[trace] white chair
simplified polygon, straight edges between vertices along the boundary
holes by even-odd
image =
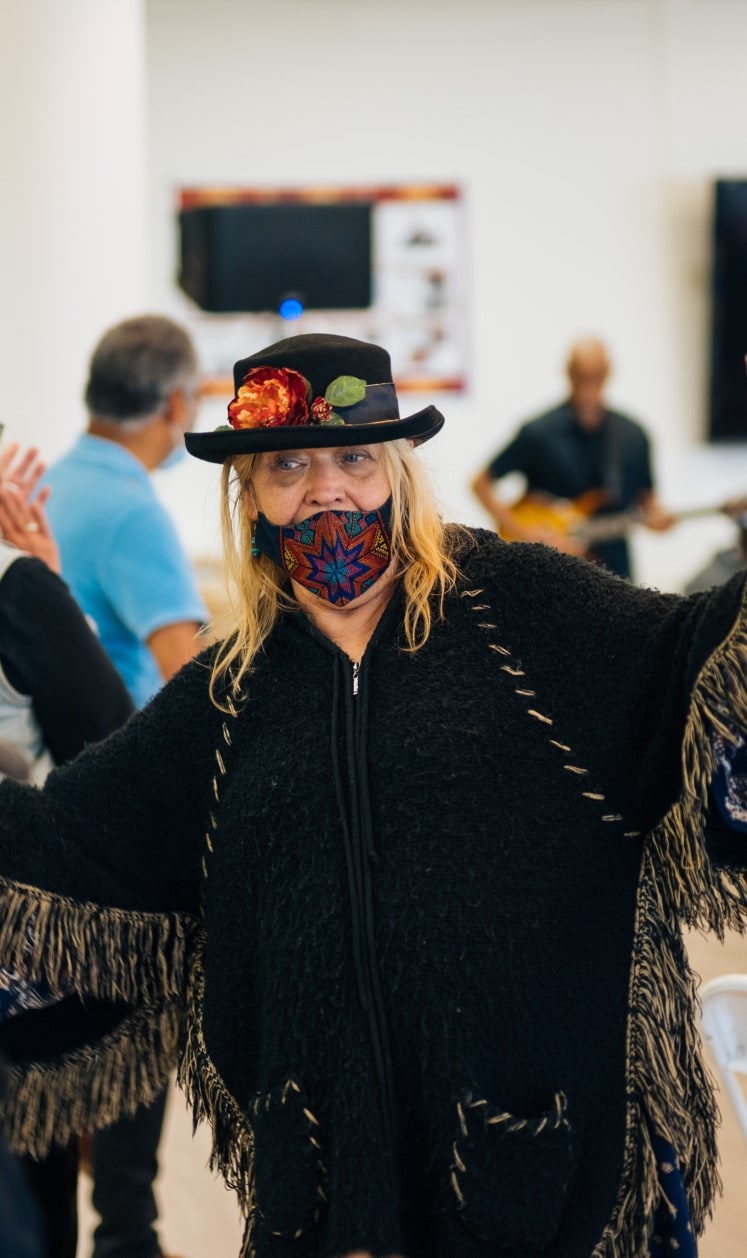
[[[702,1009],[701,1025],[704,1040],[710,1047],[724,1088],[731,1102],[745,1141],[747,1144],[747,1103],[737,1075],[747,1075],[747,974],[727,974],[703,984],[700,994]]]

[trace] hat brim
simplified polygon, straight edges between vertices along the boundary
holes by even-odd
[[[185,440],[187,451],[196,458],[215,463],[221,463],[234,456],[253,453],[310,448],[323,448],[375,444],[398,439],[409,439],[420,445],[437,434],[446,422],[443,415],[436,407],[430,406],[404,419],[376,421],[371,423],[260,427],[240,429],[222,429],[210,432],[186,433]]]

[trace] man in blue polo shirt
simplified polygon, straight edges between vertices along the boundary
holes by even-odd
[[[155,493],[151,473],[172,463],[184,450],[184,435],[194,424],[198,402],[198,363],[191,339],[183,328],[163,316],[142,316],[124,321],[107,330],[93,352],[85,395],[89,425],[72,450],[49,469],[45,482],[53,488],[47,510],[61,553],[62,573],[84,611],[94,621],[101,640],[138,706],[144,705],[163,683],[194,655],[199,646],[197,632],[207,617],[191,567],[170,517]],[[93,1157],[94,1205],[102,1217],[94,1239],[94,1258],[163,1258],[154,1224],[158,1215],[152,1187],[157,1171],[157,1152],[166,1100],[165,1092],[155,1105],[95,1135]]]
[[[70,452],[50,468],[45,481],[54,489],[47,510],[60,548],[63,574],[80,604],[95,623],[102,643],[120,672],[138,706],[142,706],[169,677],[195,653],[197,629],[207,616],[173,522],[155,493],[151,473],[182,453],[184,433],[192,427],[197,409],[198,364],[190,338],[180,326],[161,316],[142,316],[116,325],[105,334],[93,353],[85,396],[89,417],[88,428]]]

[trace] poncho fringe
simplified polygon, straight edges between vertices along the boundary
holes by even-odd
[[[240,1258],[248,1252],[251,1239],[251,1226],[254,1213],[254,1137],[249,1121],[225,1085],[207,1050],[203,1034],[202,1017],[205,983],[203,946],[197,946],[190,977],[188,1001],[188,1025],[186,1042],[177,1073],[177,1082],[186,1094],[193,1113],[193,1131],[205,1120],[211,1128],[213,1143],[209,1166],[220,1173],[228,1186],[236,1191],[241,1211],[249,1221]]]
[[[115,1030],[92,1046],[69,1053],[59,1065],[36,1063],[22,1071],[12,1068],[6,1082],[4,1133],[11,1149],[42,1158],[54,1144],[65,1145],[76,1134],[84,1130],[105,1127],[123,1115],[132,1115],[140,1104],[154,1101],[165,1085],[177,1061],[183,1029],[183,1008],[175,1002],[154,1007],[143,1006],[125,1019]]]
[[[728,873],[712,865],[704,841],[710,784],[717,765],[711,737],[714,732],[733,742],[734,729],[747,727],[747,631],[744,605],[731,631],[702,667],[696,682],[685,726],[682,751],[683,781],[681,795],[646,838],[638,890],[629,1004],[626,1073],[628,1099],[623,1176],[613,1216],[591,1258],[637,1258],[648,1251],[651,1228],[660,1197],[658,1170],[651,1140],[652,1131],[670,1142],[677,1151],[695,1235],[701,1234],[720,1186],[715,1135],[719,1117],[710,1073],[703,1059],[699,1025],[698,981],[689,968],[680,931],[680,920],[693,927],[713,930],[721,940],[726,929],[744,930],[747,925],[747,875]]]
[[[101,999],[123,1000],[128,1003],[150,1002],[182,995],[185,988],[185,961],[190,931],[179,914],[139,913],[82,902],[7,879],[0,879],[0,904],[3,916],[0,925],[0,960],[5,968],[43,978],[51,988]]]
[[[7,1071],[3,1129],[11,1148],[43,1157],[54,1144],[64,1144],[81,1129],[110,1125],[122,1114],[133,1114],[139,1103],[154,1101],[176,1064],[184,1026],[184,991],[190,928],[176,915],[137,913],[82,903],[4,878],[0,882],[0,957],[6,969],[45,980],[52,990],[107,1001],[122,1001],[137,1006],[117,1027],[92,1046],[69,1052],[58,1062],[33,1062]]]

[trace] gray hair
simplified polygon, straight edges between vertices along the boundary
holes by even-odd
[[[192,386],[197,382],[198,362],[194,345],[186,329],[165,316],[143,315],[116,324],[105,333],[94,350],[89,367],[89,376],[84,395],[85,404],[91,417],[120,424],[138,425],[155,414],[175,389]]]

